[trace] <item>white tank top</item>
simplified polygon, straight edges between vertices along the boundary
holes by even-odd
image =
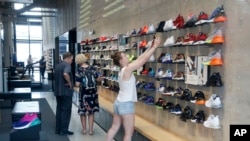
[[[130,79],[128,80],[122,80],[123,78],[123,73],[125,68],[126,67],[122,68],[118,75],[118,81],[120,89],[117,97],[117,101],[122,102],[126,102],[130,101],[137,102],[137,95],[136,84],[136,80],[134,75],[132,72]]]

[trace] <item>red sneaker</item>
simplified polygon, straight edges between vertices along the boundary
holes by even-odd
[[[208,15],[204,12],[200,12],[200,14],[199,14],[197,22],[196,21],[195,25],[199,25],[207,22],[208,18]]]
[[[148,75],[149,71],[146,69],[145,69],[140,73],[143,75]]]
[[[146,47],[147,43],[147,41],[146,40],[142,40],[139,46],[139,48],[143,48]]]
[[[207,34],[203,33],[204,32],[199,32],[195,41],[193,44],[195,45],[204,44],[206,39],[207,39]]]
[[[196,39],[195,35],[191,33],[190,33],[186,35],[182,43],[182,45],[192,45],[193,43]]]
[[[181,17],[180,13],[175,20],[174,22],[173,20],[174,26],[175,29],[183,28],[184,24],[184,19],[182,15]]]

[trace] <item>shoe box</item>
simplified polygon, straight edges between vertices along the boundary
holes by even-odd
[[[203,65],[202,62],[206,61],[210,58],[207,56],[187,56],[185,62],[185,75],[186,77],[185,82],[186,84],[197,85],[206,85],[206,83],[208,79],[209,71],[209,67],[207,65]]]

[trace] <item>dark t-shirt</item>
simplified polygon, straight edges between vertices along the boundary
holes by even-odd
[[[73,95],[73,91],[68,85],[64,85],[68,83],[67,82],[65,79],[63,74],[66,73],[68,73],[70,77],[72,85],[71,83],[72,87],[73,85],[73,78],[71,70],[71,65],[68,63],[64,61],[61,62],[55,66],[55,73],[54,77],[55,81],[55,96],[71,96]]]

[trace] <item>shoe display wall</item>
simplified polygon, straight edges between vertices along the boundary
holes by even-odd
[[[222,108],[223,99],[220,95],[221,91],[223,77],[218,73],[222,70],[223,60],[223,45],[225,42],[223,32],[225,32],[222,26],[216,26],[216,24],[226,21],[225,12],[223,6],[220,6],[209,16],[206,11],[196,11],[200,15],[188,14],[186,21],[181,14],[176,13],[177,17],[167,17],[154,26],[151,22],[146,25],[141,25],[141,27],[133,27],[133,29],[125,33],[123,37],[126,42],[126,48],[122,51],[126,53],[130,62],[134,61],[141,54],[145,51],[145,49],[151,46],[153,37],[157,31],[162,39],[162,44],[150,58],[146,64],[135,72],[137,80],[137,92],[141,94],[138,96],[139,104],[137,105],[142,105],[148,109],[156,106],[163,114],[176,115],[181,115],[179,119],[186,122],[197,123],[203,123],[209,114],[215,109]],[[101,64],[101,71],[104,76],[104,87],[114,92],[114,87],[118,87],[115,92],[119,91],[117,80],[119,69],[112,69],[114,65],[109,56],[119,49],[118,40],[101,40],[97,38],[95,39],[85,39],[92,42],[81,47],[88,46],[91,57],[95,62]],[[202,128],[207,127],[213,129],[220,129],[219,115],[213,117],[209,117]],[[145,109],[136,111],[141,115],[144,115]],[[173,103],[171,107],[167,103]],[[169,112],[165,111],[169,108]],[[181,107],[184,107],[183,112]],[[101,46],[101,50],[98,46]],[[95,56],[101,56],[99,58]]]

